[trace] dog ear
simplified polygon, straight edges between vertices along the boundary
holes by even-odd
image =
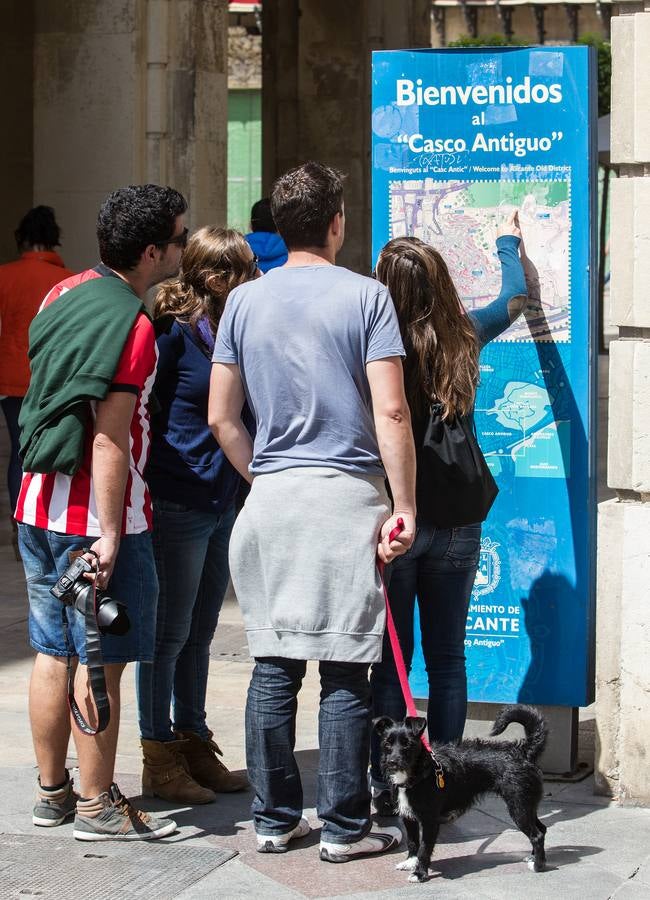
[[[421,717],[406,717],[405,724],[413,734],[416,737],[420,737],[423,733],[426,727],[427,723],[426,719]]]
[[[381,716],[373,719],[372,724],[375,731],[381,736],[388,728],[394,724],[394,722],[390,717],[386,716]]]

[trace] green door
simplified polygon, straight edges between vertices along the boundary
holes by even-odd
[[[228,96],[228,179],[227,218],[229,227],[236,228],[245,233],[249,231],[250,210],[253,203],[261,198],[261,90],[230,90]]]

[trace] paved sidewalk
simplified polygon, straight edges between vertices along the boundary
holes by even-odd
[[[532,874],[522,860],[530,850],[527,840],[512,826],[503,803],[492,797],[453,825],[442,827],[431,879],[426,885],[408,885],[405,873],[393,869],[403,853],[336,866],[317,860],[318,824],[315,813],[317,673],[311,665],[301,697],[297,746],[305,787],[306,813],[315,831],[283,857],[256,854],[249,812],[250,794],[223,796],[213,805],[175,810],[179,833],[154,847],[119,846],[104,844],[80,845],[71,838],[71,824],[54,829],[38,829],[31,826],[30,808],[35,774],[27,714],[27,687],[32,655],[26,640],[26,604],[21,572],[7,544],[8,532],[0,533],[0,792],[5,804],[0,837],[0,898],[20,898],[28,894],[49,898],[77,896],[73,883],[89,885],[103,874],[92,897],[214,898],[355,898],[416,896],[450,898],[549,898],[602,900],[614,896],[628,900],[650,896],[650,810],[619,807],[594,794],[591,777],[577,784],[548,783],[540,816],[549,828],[547,838],[548,872]],[[250,669],[238,609],[232,600],[226,604],[213,648],[209,688],[210,723],[232,769],[243,768],[243,708]],[[118,780],[126,794],[139,795],[139,758],[132,670],[124,677],[124,707],[118,759]],[[146,800],[142,805],[153,810],[169,809],[163,802]],[[62,893],[56,874],[58,865],[70,888]],[[147,880],[145,887],[130,874],[136,870]],[[145,849],[154,853],[142,858]]]
[[[477,898],[541,900],[603,900],[613,897],[631,900],[650,897],[650,809],[622,808],[594,795],[592,777],[576,784],[547,783],[540,814],[547,827],[548,871],[538,874],[530,872],[523,861],[530,849],[527,839],[514,828],[502,802],[492,797],[453,825],[442,827],[429,882],[423,885],[407,884],[407,874],[393,867],[403,856],[403,849],[383,857],[338,866],[319,862],[317,851],[319,835],[315,810],[318,685],[315,668],[311,665],[301,694],[297,733],[298,756],[304,779],[306,814],[315,830],[286,855],[271,856],[256,854],[250,816],[250,794],[221,796],[215,804],[172,811],[180,827],[176,835],[154,845],[81,844],[73,840],[70,825],[48,830],[31,826],[31,806],[35,774],[27,711],[27,691],[32,655],[27,642],[27,608],[22,571],[9,545],[8,513],[2,496],[0,507],[0,794],[4,802],[0,834],[0,900],[39,896],[45,900],[84,896],[97,900],[152,897],[157,900],[255,897],[261,900],[294,900],[298,898]],[[232,598],[226,603],[213,647],[208,694],[209,722],[231,768],[244,767],[244,703],[251,668],[238,609]],[[118,781],[126,794],[138,796],[140,764],[132,667],[124,676],[123,714],[117,764]],[[583,757],[590,752],[589,735],[594,733],[590,710],[583,711]],[[143,808],[167,811],[163,802],[142,800]],[[0,428],[0,469],[3,465],[4,433]]]

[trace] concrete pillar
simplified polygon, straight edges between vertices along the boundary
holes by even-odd
[[[338,168],[348,175],[345,190],[346,216],[346,244],[340,256],[340,264],[368,273],[370,266],[370,70],[372,49],[430,47],[430,5],[428,0],[365,0],[352,4],[344,0],[331,0],[327,3],[311,0],[284,0],[263,6],[263,189],[267,193],[273,180],[285,170],[310,159],[315,159]]]
[[[21,0],[7,0],[2,7],[2,26],[0,30],[0,84],[4,85],[0,97],[0,119],[4,124],[3,139],[0,143],[0,170],[3,187],[3,200],[0,210],[0,263],[11,261],[17,255],[13,233],[19,221],[32,205],[32,155],[33,151],[32,130],[33,77],[32,72],[33,14],[32,5]]]
[[[95,223],[99,202],[111,189],[134,180],[136,173],[138,123],[135,100],[139,97],[137,39],[138,21],[136,0],[107,4],[97,0],[53,4],[45,0],[35,0],[34,93],[34,197],[54,207],[63,230],[64,256],[69,267],[82,270],[97,261]]]
[[[167,0],[170,6],[170,60],[167,90],[167,102],[170,110],[169,119],[167,173],[168,182],[182,191],[189,201],[189,223],[193,227],[207,223],[225,225],[227,212],[227,52],[228,16],[226,0]]]
[[[619,167],[620,177],[612,183],[611,296],[612,322],[619,327],[619,339],[610,345],[608,485],[617,491],[617,498],[599,505],[599,527],[596,687],[596,789],[628,803],[650,804],[650,768],[648,764],[648,738],[650,734],[650,667],[647,660],[650,643],[650,608],[648,588],[650,581],[650,301],[647,291],[650,253],[650,126],[647,115],[650,104],[650,60],[647,50],[650,34],[650,3],[616,3],[618,15],[612,20],[612,47],[613,51],[611,159]]]
[[[55,207],[64,232],[66,262],[74,268],[82,268],[96,261],[95,220],[99,202],[109,191],[124,184],[151,181],[170,184],[185,193],[190,204],[189,225],[226,221],[227,98],[226,94],[227,0],[74,0],[54,4],[46,0],[35,0],[34,79],[34,197]]]

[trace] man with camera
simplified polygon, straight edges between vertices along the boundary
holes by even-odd
[[[158,586],[151,547],[151,506],[143,474],[149,447],[148,401],[157,359],[153,325],[141,302],[149,288],[177,273],[187,238],[185,198],[172,188],[146,185],[117,189],[106,198],[99,212],[97,232],[101,265],[61,282],[47,295],[30,329],[31,383],[21,411],[21,451],[24,473],[15,515],[28,588],[30,641],[37,653],[30,685],[30,719],[39,775],[33,823],[52,827],[75,815],[74,837],[81,840],[152,839],[171,833],[177,825],[170,819],[156,819],[132,807],[113,782],[120,709],[120,677],[127,661],[150,662],[153,657]],[[71,728],[71,709],[76,724],[73,733],[78,755],[81,796],[76,796],[65,764]],[[92,660],[102,662],[103,683]],[[74,689],[68,685],[68,670],[74,671]]]

